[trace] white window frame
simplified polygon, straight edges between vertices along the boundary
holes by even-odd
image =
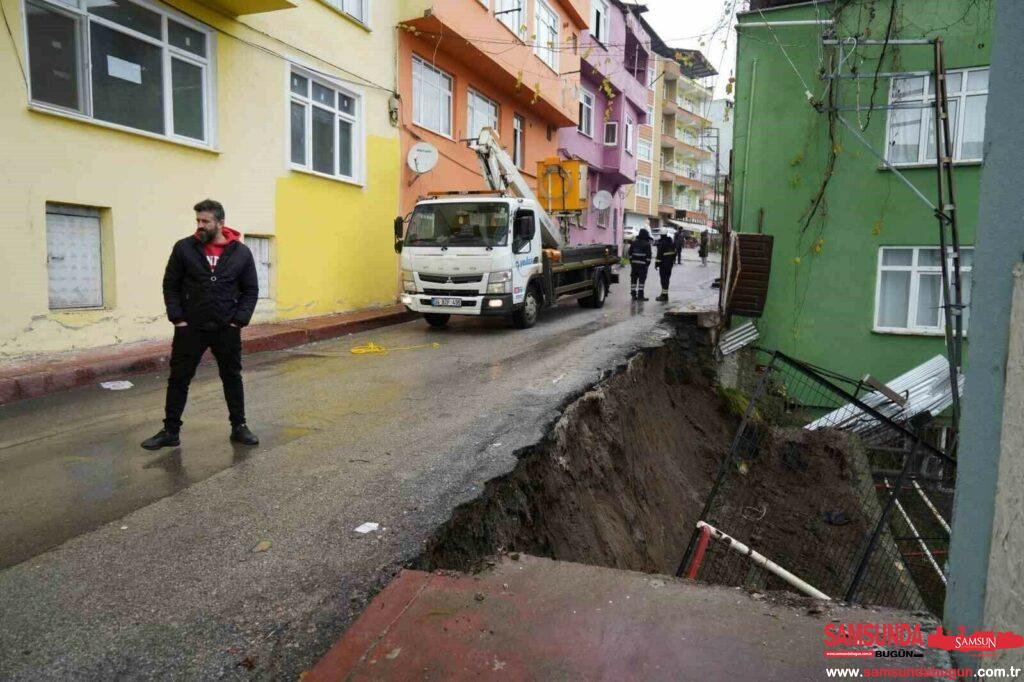
[[[639,138],[637,142],[637,158],[642,161],[653,162],[653,142],[642,138]]]
[[[647,121],[646,125],[653,126],[655,118],[655,105],[651,104],[647,104],[645,110],[647,117]]]
[[[580,120],[578,124],[578,131],[582,134],[593,139],[594,135],[596,100],[596,95],[585,88],[580,88]]]
[[[652,187],[652,179],[650,176],[638,175],[636,183],[636,193],[639,198],[651,199]]]
[[[525,168],[525,130],[526,126],[525,117],[517,113],[513,113],[513,161],[517,167],[521,170]]]
[[[609,41],[610,23],[610,4],[609,0],[591,0],[590,24],[592,28],[590,34],[596,41],[602,45],[606,45]]]
[[[337,79],[333,79],[296,64],[289,64],[286,83],[287,91],[287,124],[289,128],[286,138],[289,142],[288,161],[291,169],[362,186],[365,175],[365,121],[363,92],[353,85]],[[312,116],[314,108],[333,113],[334,173],[330,174],[314,169],[312,161],[313,154]],[[304,136],[305,153],[303,164],[293,161],[290,147],[291,133],[291,108],[293,103],[302,105],[305,109]],[[338,151],[339,140],[337,125],[339,120],[352,124],[352,175],[344,175],[339,172]],[[312,99],[312,88],[314,83],[334,91],[334,109]],[[291,77],[293,73],[308,80],[308,87],[306,96],[291,92]],[[354,99],[354,115],[341,111],[337,106],[337,93]]]
[[[527,0],[495,0],[494,12],[497,19],[509,30],[521,40],[525,41],[527,32],[527,21],[526,6]]]
[[[618,146],[618,121],[606,121],[605,124],[603,134],[603,143],[605,146],[614,147]],[[609,139],[609,131],[614,132],[610,141]]]
[[[79,90],[79,105],[74,109],[31,98],[31,85],[29,89],[30,107],[39,110],[72,118],[105,127],[191,146],[210,149],[216,146],[217,97],[216,82],[216,35],[214,29],[170,8],[144,0],[126,0],[161,16],[161,38],[158,39],[97,15],[88,14],[86,0],[22,0],[24,53],[28,78],[31,74],[27,5],[32,4],[75,20],[77,41],[76,67]],[[160,48],[162,52],[161,59],[164,134],[96,118],[93,114],[94,106],[91,67],[91,28],[94,24]],[[174,133],[173,102],[172,58],[200,68],[202,77],[204,115],[202,140]],[[204,34],[206,41],[205,58],[173,45],[169,41],[169,20]]]
[[[652,55],[651,62],[648,66],[647,75],[648,80],[647,87],[652,91],[656,91],[657,73],[656,63]]]
[[[353,20],[364,26],[369,27],[370,23],[371,7],[371,0],[323,0],[327,5],[339,12],[349,17]],[[358,7],[357,14],[353,11],[352,7]],[[361,18],[358,14],[362,15]]]
[[[941,273],[941,265],[927,266],[918,264],[921,251],[941,249],[938,245],[918,246],[908,246],[895,245],[879,247],[877,257],[875,302],[872,328],[874,332],[895,334],[944,336],[944,323],[941,308],[938,315],[939,326],[924,326],[916,324],[916,314],[922,274],[935,275]],[[882,272],[910,272],[910,285],[908,295],[907,327],[887,327],[879,324],[882,300]],[[911,265],[883,265],[884,253],[888,250],[913,250]],[[965,266],[961,257],[961,279],[970,278],[974,265]],[[947,255],[947,266],[952,272],[952,257]],[[974,247],[961,247],[961,253],[968,251],[973,252]],[[940,306],[944,304],[944,297],[940,287]],[[964,334],[968,333],[966,324]]]
[[[490,127],[498,131],[500,119],[500,108],[497,101],[493,100],[472,87],[467,87],[467,112],[466,135],[469,138],[478,137],[479,131],[473,129],[476,116],[490,116],[489,112],[482,111],[480,107],[489,107],[493,108],[493,118],[486,122],[486,124],[480,128]]]
[[[560,45],[560,21],[558,13],[544,0],[535,0],[535,26],[536,42],[534,46],[534,52],[543,63],[558,74],[558,69]]]
[[[625,121],[624,135],[625,151],[631,155],[634,155],[634,139],[636,128],[635,123],[630,115],[626,114]]]
[[[447,138],[453,139],[454,96],[454,76],[436,67],[426,60],[414,54],[412,58],[412,66],[413,82],[412,87],[413,95],[412,119],[414,124],[425,129]],[[442,100],[447,98],[448,117],[446,130],[439,130],[423,120],[417,120],[416,113],[416,99],[426,95],[423,91],[417,88],[417,66],[447,81],[447,91],[440,90]]]
[[[258,273],[261,266],[266,266],[266,280],[267,284],[266,288],[260,287],[258,300],[273,299],[272,291],[274,287],[273,279],[275,248],[274,240],[272,235],[258,234],[245,234],[243,238],[243,243],[251,246],[254,240],[259,240],[266,243],[268,261],[264,263],[257,262],[256,265]]]
[[[889,97],[890,105],[921,103],[921,118],[919,126],[918,157],[916,161],[892,161],[892,153],[894,140],[893,121],[893,112],[900,109],[891,109],[887,112],[885,158],[896,167],[926,164],[934,164],[936,158],[929,153],[934,147],[934,132],[929,130],[934,113],[935,93],[931,92],[933,77],[926,71],[915,75],[903,78],[892,78],[890,82]],[[957,112],[955,123],[951,128],[954,144],[954,162],[982,162],[982,157],[963,158],[961,155],[964,129],[966,125],[966,106],[968,97],[989,96],[989,87],[982,90],[968,91],[969,74],[989,70],[989,66],[947,70],[947,84],[949,75],[961,74],[960,90],[947,92],[947,100],[951,103],[955,101]],[[897,91],[898,82],[911,78],[923,78],[922,94],[918,96],[901,96]],[[918,107],[903,107],[914,109]]]

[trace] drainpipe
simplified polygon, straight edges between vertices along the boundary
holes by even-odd
[[[756,75],[758,59],[756,58],[752,61],[751,74],[751,83],[749,99],[748,117],[746,135],[746,139],[744,145],[744,156],[742,172],[743,182],[743,188],[740,199],[740,211],[738,216],[737,225],[741,231],[744,224],[743,220],[745,213],[745,199],[748,185],[747,170],[749,162],[749,151],[751,135],[751,128],[755,102]]]
[[[805,594],[814,598],[827,601],[831,601],[830,597],[739,541],[704,522],[700,521],[696,524],[703,533],[706,528],[713,538],[727,543],[729,548],[738,553],[747,556],[750,560]]]

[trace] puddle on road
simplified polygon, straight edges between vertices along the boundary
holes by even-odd
[[[47,444],[48,456],[6,462],[0,473],[8,484],[0,504],[0,568],[6,568],[31,558],[76,536],[90,531],[240,463],[259,452],[275,448],[307,435],[313,429],[288,426],[262,425],[260,431],[261,445],[253,449],[228,442],[228,430],[224,424],[191,420],[181,447],[149,453],[139,448],[141,439],[136,429],[93,444],[88,443],[89,434],[76,433]]]

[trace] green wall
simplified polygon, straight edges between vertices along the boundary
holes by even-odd
[[[884,38],[889,21],[890,0],[857,0],[745,13],[740,18],[736,81],[733,214],[735,230],[757,232],[759,211],[764,210],[763,231],[775,237],[770,289],[763,317],[758,321],[763,345],[853,377],[869,373],[887,380],[946,350],[943,337],[873,333],[878,247],[901,245],[925,246],[938,244],[938,222],[922,202],[840,123],[836,123],[836,164],[825,194],[824,211],[802,232],[802,217],[822,183],[831,142],[828,117],[809,106],[800,77],[817,98],[826,89],[818,68],[835,47],[821,47],[821,25],[743,28],[743,24],[828,18],[844,5],[835,29],[841,38],[870,31],[871,38]],[[993,0],[897,0],[893,37],[910,38],[943,36],[948,69],[988,65]],[[955,172],[962,245],[975,244],[981,166],[962,165]],[[933,63],[932,46],[889,46],[882,71],[931,70]],[[859,112],[865,136],[879,153],[883,152],[887,111]],[[840,81],[839,105],[868,104],[874,79]],[[933,202],[937,198],[935,166],[905,170],[905,175]],[[881,47],[861,46],[850,62],[863,72],[876,70]],[[887,103],[889,80],[880,78],[875,103]],[[849,123],[857,125],[858,111],[843,112]],[[795,66],[799,77],[784,55],[783,47]]]

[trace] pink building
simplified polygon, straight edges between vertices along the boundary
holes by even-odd
[[[575,128],[561,128],[558,133],[559,153],[564,158],[580,159],[588,164],[590,198],[600,190],[607,190],[613,197],[610,209],[598,210],[592,206],[583,215],[579,226],[570,230],[570,244],[607,243],[621,245],[625,191],[625,186],[635,182],[637,167],[637,133],[639,124],[647,123],[647,88],[648,66],[652,61],[649,36],[635,15],[620,0],[591,0],[590,29],[582,32],[580,45],[581,61],[579,100],[579,122]]]

